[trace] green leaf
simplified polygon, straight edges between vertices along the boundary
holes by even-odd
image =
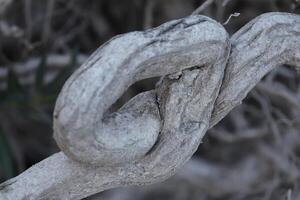
[[[78,53],[77,50],[74,50],[72,54],[72,56],[70,62],[66,67],[62,69],[52,82],[47,85],[46,89],[48,93],[49,94],[53,94],[55,98],[63,85],[67,79],[72,73],[75,69],[77,65],[77,57]]]
[[[23,89],[21,84],[20,84],[17,76],[13,70],[11,69],[10,68],[8,72],[7,83],[7,87],[8,85],[7,89],[8,93],[13,93],[22,92]]]
[[[15,175],[14,165],[12,156],[10,148],[4,133],[2,129],[0,129],[0,167],[1,169],[4,173],[5,178],[8,179],[14,177]]]
[[[43,91],[43,87],[44,79],[46,71],[47,57],[47,56],[45,53],[41,58],[41,60],[38,67],[36,71],[35,78],[35,84],[37,91],[41,92]]]

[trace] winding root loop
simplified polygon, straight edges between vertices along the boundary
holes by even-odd
[[[164,180],[169,177],[191,157],[207,130],[218,122],[245,98],[247,94],[260,80],[267,73],[278,65],[287,64],[300,68],[300,16],[283,13],[268,13],[260,16],[250,22],[229,39],[228,34],[220,24],[206,17],[200,16],[190,16],[186,18],[169,22],[158,27],[144,32],[134,32],[115,37],[97,50],[69,79],[64,86],[57,100],[54,115],[54,136],[63,153],[56,154],[12,180],[2,185],[5,189],[1,193],[10,199],[11,190],[16,194],[13,199],[22,199],[25,195],[31,199],[79,199],[104,190],[119,186],[148,184]],[[143,79],[158,76],[163,76],[156,89],[136,96],[115,113],[107,113],[113,103],[135,82]],[[36,192],[30,193],[25,188],[30,187],[30,192],[37,188]],[[31,181],[29,177],[35,177],[36,181]],[[17,188],[22,185],[23,190]]]

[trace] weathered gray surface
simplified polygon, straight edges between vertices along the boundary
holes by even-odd
[[[0,186],[0,198],[15,199],[80,199],[100,191],[118,186],[151,184],[168,178],[192,156],[206,131],[220,120],[234,107],[239,104],[260,79],[273,68],[281,64],[289,64],[300,67],[300,17],[292,14],[270,13],[256,18],[231,37],[231,53],[227,63],[230,46],[227,33],[221,25],[208,18],[200,16],[193,16],[180,20],[169,22],[157,28],[144,32],[135,32],[116,37],[98,49],[80,69],[76,71],[66,83],[58,99],[54,114],[54,128],[55,138],[64,153],[58,153],[39,163],[17,177],[6,182]],[[143,93],[135,97],[116,113],[111,114],[105,113],[109,108],[132,83],[145,78],[165,75],[156,90]],[[226,74],[223,80],[224,68]]]
[[[78,70],[71,77],[66,83],[57,101],[54,113],[54,135],[61,149],[72,158],[79,161],[104,166],[126,163],[142,158],[155,143],[161,128],[161,118],[155,91],[143,93],[135,97],[117,113],[109,114],[105,113],[114,102],[125,92],[128,87],[138,80],[175,73],[194,66],[211,65],[217,62],[218,68],[215,73],[211,73],[215,78],[207,75],[207,79],[215,79],[210,87],[219,87],[220,83],[216,84],[216,80],[221,80],[227,56],[228,44],[226,32],[219,24],[205,17],[193,16],[182,20],[173,21],[165,24],[158,28],[143,32],[134,32],[116,37],[105,44]],[[174,82],[181,82],[185,76],[192,90],[196,90],[192,82],[194,78],[185,74],[181,79]],[[180,97],[186,86],[182,86],[178,92],[173,95]],[[181,123],[171,123],[175,126]],[[208,97],[211,101],[215,100]],[[165,97],[170,95],[161,95]],[[189,99],[181,98],[187,101]],[[177,106],[173,104],[171,107]]]
[[[226,69],[224,80],[222,84],[222,88],[217,100],[211,122],[211,126],[214,125],[243,100],[251,89],[269,72],[274,68],[283,64],[287,64],[299,69],[300,65],[300,16],[286,13],[268,13],[260,16],[250,22],[231,37],[231,46],[232,44],[231,54]]]

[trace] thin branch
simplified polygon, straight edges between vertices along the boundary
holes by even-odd
[[[205,10],[213,3],[214,3],[215,0],[207,0],[202,4],[194,11],[193,12],[191,15],[196,15],[200,14]]]
[[[0,15],[4,13],[5,12],[7,7],[12,3],[12,0],[0,0]]]
[[[55,0],[48,0],[47,3],[46,9],[47,8],[45,16],[43,29],[42,40],[45,44],[49,38],[49,36],[51,33],[51,24],[52,18],[55,2]]]
[[[223,25],[227,25],[230,21],[232,17],[236,17],[240,16],[240,13],[236,13],[238,12],[231,14],[230,15],[227,20],[223,23]]]
[[[30,41],[32,36],[32,30],[33,26],[32,21],[32,0],[24,0],[24,17],[26,25],[26,37],[28,41]]]
[[[145,12],[144,23],[144,29],[148,29],[152,27],[153,25],[153,9],[156,3],[156,0],[147,0],[145,4],[145,10],[144,14]]]

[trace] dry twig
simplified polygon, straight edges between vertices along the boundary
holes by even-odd
[[[194,11],[193,11],[192,15],[195,15],[200,14],[213,3],[214,3],[215,0],[207,0],[202,4]]]

